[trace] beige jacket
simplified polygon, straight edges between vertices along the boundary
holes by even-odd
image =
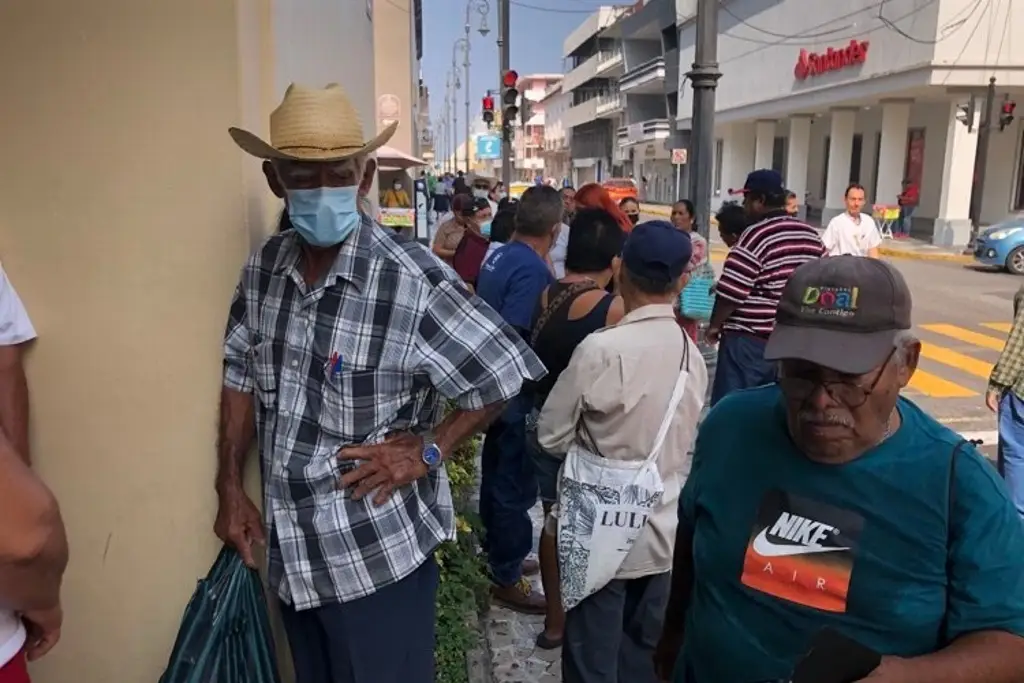
[[[576,348],[568,368],[560,375],[543,408],[538,425],[539,445],[552,454],[565,454],[575,437],[577,423],[581,415],[602,456],[618,460],[644,460],[651,450],[677,380],[684,343],[688,345],[689,378],[657,463],[665,486],[664,497],[617,574],[618,579],[636,578],[670,571],[676,530],[678,497],[690,470],[697,422],[703,406],[708,381],[707,370],[699,349],[677,325],[671,305],[648,305],[630,312],[616,325],[591,334]]]

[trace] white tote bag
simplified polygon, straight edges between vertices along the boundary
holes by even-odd
[[[612,581],[645,526],[652,509],[659,503],[664,492],[664,485],[657,467],[658,456],[685,389],[688,372],[689,344],[685,341],[682,367],[652,449],[646,459],[641,461],[621,461],[604,458],[580,443],[580,434],[569,448],[560,473],[558,499],[557,547],[563,607],[568,611]],[[587,426],[580,419],[584,433]]]

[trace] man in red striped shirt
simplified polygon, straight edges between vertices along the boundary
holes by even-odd
[[[764,347],[774,327],[776,309],[784,287],[792,272],[805,262],[823,257],[827,253],[816,229],[786,213],[786,191],[780,174],[774,170],[764,169],[750,172],[742,189],[735,192],[744,196],[743,205],[751,219],[757,221],[746,230],[729,253],[716,289],[716,301],[707,335],[708,342],[719,342],[717,367],[711,397],[712,406],[730,392],[771,383],[775,380],[775,364],[764,359]]]

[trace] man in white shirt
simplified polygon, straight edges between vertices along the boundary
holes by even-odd
[[[847,187],[844,197],[846,211],[831,220],[822,235],[822,241],[830,256],[849,255],[878,258],[881,235],[879,229],[871,216],[860,212],[865,203],[865,191],[862,185],[854,183]]]
[[[42,482],[31,472],[28,430],[28,390],[22,359],[23,349],[36,335],[21,300],[0,266],[0,481],[0,496],[4,505],[0,505],[0,524],[4,525],[2,537],[11,543],[20,538],[20,548],[41,546],[42,550],[38,558],[21,558],[18,562],[0,561],[0,603],[8,607],[0,610],[0,681],[27,681],[24,669],[25,656],[31,661],[45,654],[59,640],[62,615],[59,600],[60,579],[67,560],[67,544],[56,501]],[[10,548],[0,547],[0,557],[13,558]],[[39,539],[36,545],[26,545],[26,539]]]

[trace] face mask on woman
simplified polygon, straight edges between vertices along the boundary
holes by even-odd
[[[397,192],[398,191],[402,191],[403,187],[401,183],[397,182],[393,184],[393,190]]]
[[[635,226],[638,222],[640,217],[639,214],[633,213],[629,214],[627,214],[630,221]]]
[[[488,199],[488,191],[484,189],[477,188],[473,190],[473,194],[475,198]]]
[[[488,220],[480,224],[480,230],[481,234],[485,237],[490,237],[492,221]]]

